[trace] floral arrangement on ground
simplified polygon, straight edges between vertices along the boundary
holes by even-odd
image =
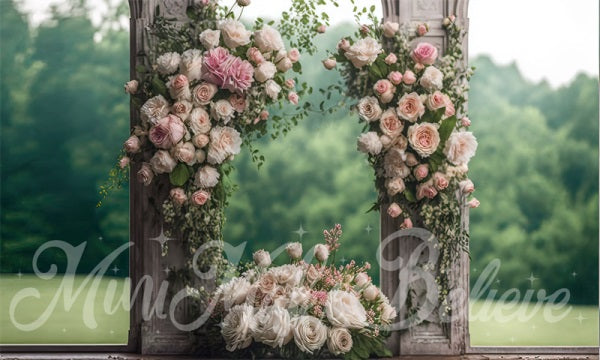
[[[335,265],[335,254],[339,247],[342,229],[339,224],[332,229],[324,231],[325,243],[315,245],[313,254],[316,262],[306,261],[310,255],[304,257],[301,243],[290,243],[285,247],[291,263],[279,266],[272,266],[269,252],[260,250],[253,254],[254,263],[244,265],[233,278],[219,287],[213,297],[213,336],[219,345],[238,356],[248,358],[282,357],[299,359],[303,358],[340,357],[347,359],[367,359],[372,354],[379,356],[392,356],[385,346],[385,340],[388,336],[387,327],[396,317],[396,310],[379,288],[372,284],[367,272],[370,268],[368,262],[361,266],[352,261],[345,265]]]
[[[351,37],[341,39],[336,49],[323,63],[326,69],[333,69],[340,63],[340,72],[344,81],[347,95],[358,100],[356,107],[361,122],[365,124],[364,133],[359,136],[357,144],[358,150],[366,154],[375,174],[375,183],[379,196],[371,210],[384,209],[390,217],[397,218],[400,230],[418,226],[429,230],[436,236],[440,250],[437,280],[440,307],[448,314],[452,308],[447,299],[450,285],[448,271],[458,252],[468,248],[468,234],[461,222],[461,209],[464,199],[475,190],[473,183],[467,176],[469,160],[474,156],[477,146],[476,138],[468,129],[472,121],[467,117],[465,105],[469,79],[474,69],[463,66],[462,40],[465,34],[453,16],[443,19],[441,24],[448,36],[448,48],[442,57],[437,47],[421,38],[429,32],[429,24],[423,23],[401,25],[390,21],[379,24],[376,17],[370,14],[375,23],[371,26],[364,25]],[[415,309],[417,299],[408,297],[409,307]],[[480,203],[474,198],[466,203],[471,207],[477,207]]]

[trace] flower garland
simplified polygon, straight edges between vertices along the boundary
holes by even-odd
[[[450,42],[446,52],[441,58],[435,45],[418,39],[429,31],[429,24],[407,25],[401,28],[398,23],[386,22],[381,25],[362,26],[354,38],[343,38],[329,58],[323,61],[325,68],[332,69],[341,64],[340,72],[344,80],[347,95],[358,100],[356,107],[361,121],[365,123],[364,133],[358,138],[358,150],[366,154],[375,172],[375,184],[379,195],[371,211],[385,206],[389,217],[403,219],[400,228],[424,227],[437,236],[440,253],[437,278],[440,305],[447,315],[451,308],[447,298],[450,288],[448,272],[459,251],[468,248],[468,232],[462,227],[460,208],[463,195],[469,196],[475,189],[473,183],[467,177],[468,163],[475,153],[478,143],[468,128],[471,122],[467,116],[465,106],[469,80],[474,69],[462,67],[462,41],[464,34],[452,15],[442,21]],[[477,207],[479,203],[474,197],[468,204],[472,207]]]

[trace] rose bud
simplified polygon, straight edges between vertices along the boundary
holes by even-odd
[[[346,51],[350,48],[350,44],[348,40],[345,37],[338,42],[337,47],[339,50]]]
[[[427,177],[428,173],[428,165],[426,164],[421,164],[415,168],[413,172],[416,179],[419,181]]]
[[[260,114],[259,115],[260,120],[267,120],[269,116],[269,112],[266,110],[262,110]]]
[[[295,86],[295,80],[290,78],[285,81],[285,86],[289,88],[294,88]]]
[[[465,127],[469,127],[471,124],[471,122],[469,118],[467,117],[465,117],[461,119],[461,125]]]
[[[126,152],[132,154],[132,153],[136,153],[140,150],[140,146],[141,144],[140,139],[136,136],[131,136],[125,141],[124,146],[124,148]]]
[[[328,259],[329,255],[329,250],[327,246],[323,244],[317,244],[314,249],[314,254],[318,261],[320,262],[324,262]]]
[[[150,185],[153,179],[154,175],[154,173],[149,163],[143,163],[140,169],[137,173],[137,177],[138,181],[142,183],[146,186]]]
[[[271,261],[270,254],[264,250],[260,249],[262,250],[259,250],[253,254],[253,259],[256,265],[262,268],[267,268],[271,263]]]
[[[436,172],[433,176],[434,184],[435,188],[440,191],[445,189],[449,186],[449,182],[445,175],[440,172]]]
[[[359,273],[355,276],[354,280],[357,286],[362,287],[368,284],[369,282],[369,277],[366,273],[362,272],[360,273]]]
[[[319,33],[325,33],[326,29],[326,26],[322,24],[321,25],[317,27],[316,31]]]
[[[196,148],[202,148],[204,147],[209,143],[210,139],[208,135],[204,134],[198,134],[200,135],[196,135],[192,138],[192,142]]]
[[[456,18],[455,15],[450,15],[449,18],[450,21],[453,22],[454,22]]]
[[[203,190],[199,190],[199,191],[194,192],[191,197],[191,200],[193,204],[197,206],[201,206],[205,204],[210,198],[211,197],[209,192]]]
[[[428,28],[426,24],[421,24],[417,26],[417,31],[418,36],[423,36],[428,32]]]
[[[139,83],[138,82],[137,80],[132,80],[124,84],[125,93],[134,94],[137,92]]]
[[[323,60],[323,64],[326,69],[329,70],[330,70],[337,66],[335,65],[337,64],[336,60],[332,58],[327,58],[329,59]]]
[[[395,218],[399,216],[402,212],[402,210],[397,203],[392,203],[388,208],[387,212],[390,217]]]
[[[286,251],[288,255],[291,259],[297,260],[295,259],[300,259],[302,255],[302,247],[301,243],[297,242],[293,242],[286,245]]]
[[[363,297],[368,301],[372,301],[376,300],[379,294],[379,291],[377,287],[373,285],[369,285],[364,291],[363,289]]]
[[[204,162],[206,158],[206,154],[205,151],[199,149],[195,151],[195,157],[196,163],[202,163]]]
[[[410,85],[415,83],[416,82],[416,78],[415,74],[411,71],[410,70],[406,70],[403,76],[403,81],[406,85]]]
[[[460,182],[459,183],[459,187],[462,193],[466,194],[470,194],[474,192],[475,190],[475,188],[473,182],[469,179],[467,179]]]
[[[476,208],[480,206],[480,203],[478,199],[477,198],[473,198],[466,204],[471,208]]]
[[[291,61],[292,63],[296,63],[300,58],[300,53],[298,49],[296,48],[291,48],[287,54],[287,56]]]
[[[390,54],[386,56],[384,60],[386,64],[391,65],[396,63],[397,61],[397,57],[394,53],[390,53]]]
[[[288,95],[288,99],[292,104],[297,105],[298,105],[299,98],[297,93],[295,92],[290,92]]]
[[[122,169],[126,167],[130,162],[130,158],[126,156],[123,156],[119,161],[119,165]]]
[[[370,29],[368,25],[363,24],[362,26],[361,24],[360,32],[366,35],[367,34],[369,33]]]
[[[407,229],[411,229],[413,226],[413,224],[410,218],[405,218],[402,225],[401,224],[401,228]]]
[[[419,72],[423,70],[425,66],[421,63],[419,63],[415,64],[415,68],[414,66],[416,72]]]
[[[279,61],[277,62],[276,67],[279,71],[284,72],[286,72],[293,67],[293,63],[292,62],[288,57],[284,57]]]
[[[250,5],[251,1],[252,0],[237,0],[237,4],[240,6],[244,7]]]
[[[398,32],[399,28],[399,23],[387,21],[383,24],[383,32],[385,37],[390,38],[394,37],[394,35]]]
[[[187,199],[184,189],[180,188],[174,188],[170,190],[170,197],[171,199],[175,204],[180,206],[184,204]]]
[[[388,81],[389,79],[391,83],[395,85],[399,85],[402,82],[403,74],[397,71],[392,71],[388,76]]]
[[[448,26],[452,23],[451,22],[449,18],[444,18],[442,24],[447,27]]]

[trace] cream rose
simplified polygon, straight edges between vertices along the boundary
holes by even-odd
[[[167,173],[171,173],[177,164],[177,161],[170,155],[168,151],[164,150],[158,150],[150,160],[150,164],[153,171],[157,174]]]
[[[398,32],[399,28],[399,23],[387,21],[383,23],[383,32],[385,37],[392,38]]]
[[[359,287],[363,287],[368,284],[370,280],[368,275],[366,273],[362,272],[355,275],[357,276],[354,277],[354,281],[357,286]]]
[[[181,58],[180,69],[180,73],[186,76],[190,82],[200,80],[201,77],[202,59],[201,51],[197,49],[189,49],[182,53]]]
[[[330,70],[336,67],[337,63],[336,59],[332,58],[329,58],[322,61],[324,67],[328,70]]]
[[[328,293],[328,297],[325,306],[325,312],[328,319],[331,324],[336,327],[342,327],[350,329],[360,329],[367,326],[366,316],[366,312],[364,308],[357,297],[352,293],[340,290],[333,290]]]
[[[196,163],[196,156],[195,152],[196,150],[192,142],[182,142],[175,147],[174,152],[174,157],[179,161],[191,166]]]
[[[420,96],[415,92],[411,92],[413,93],[406,94],[401,97],[398,103],[397,112],[400,118],[411,122],[415,122],[425,113],[425,108],[422,102]]]
[[[199,135],[195,135],[192,139],[192,141],[195,147],[200,148],[198,149],[203,148],[209,143],[210,139],[208,135],[204,134],[197,134]]]
[[[216,291],[216,295],[215,297],[222,301],[226,310],[231,308],[232,306],[239,305],[244,303],[249,292],[251,287],[251,283],[247,279],[243,277],[237,277],[232,279],[228,282],[220,286]]]
[[[435,187],[438,191],[441,191],[445,189],[449,186],[449,182],[445,175],[443,173],[439,172],[435,172],[433,175],[433,183]]]
[[[314,255],[318,261],[322,263],[326,261],[328,261],[327,260],[329,256],[329,250],[327,246],[323,244],[317,244],[314,249]]]
[[[209,104],[218,90],[217,86],[211,83],[203,82],[195,87],[192,92],[192,97],[193,101],[196,106],[204,106]]]
[[[252,334],[255,341],[260,342],[273,348],[285,345],[293,338],[292,329],[290,316],[287,310],[278,306],[269,306],[271,307],[262,308],[254,315],[254,323],[252,327]]]
[[[184,74],[180,74],[170,79],[168,85],[171,97],[178,100],[191,100],[191,92],[189,86],[189,80]]]
[[[334,355],[339,355],[347,353],[352,349],[353,344],[352,337],[350,333],[347,329],[339,327],[336,327],[329,329],[328,334],[327,346],[329,351]]]
[[[302,255],[302,244],[298,242],[293,242],[286,245],[286,251],[288,255],[291,259],[297,260],[295,259],[300,259]]]
[[[383,133],[391,138],[395,138],[401,133],[403,129],[403,125],[401,120],[399,120],[397,115],[394,109],[388,109],[381,114],[380,124],[380,128]]]
[[[411,153],[408,153],[407,152],[405,161],[406,165],[412,167],[418,164],[420,164],[419,163],[415,155]]]
[[[226,124],[233,118],[235,110],[231,104],[228,100],[223,99],[216,102],[212,104],[211,109],[211,114],[213,118],[223,121],[224,124]]]
[[[226,349],[231,352],[248,347],[252,342],[252,325],[254,322],[254,308],[247,304],[242,304],[233,307],[223,320],[221,332],[226,344]]]
[[[305,277],[309,285],[310,284],[314,284],[317,280],[321,278],[321,274],[319,270],[313,265],[309,265],[307,269],[306,270]]]
[[[390,305],[388,301],[384,301],[381,306],[381,321],[385,324],[390,324],[393,319],[396,318],[397,314],[396,309],[392,306]]]
[[[211,164],[220,164],[230,156],[239,154],[242,141],[239,132],[233,128],[229,127],[223,127],[217,126],[212,129],[210,133],[210,142],[207,157],[207,161]]]
[[[370,37],[362,39],[358,40],[352,45],[349,48],[344,54],[352,63],[356,68],[362,68],[363,66],[372,64],[376,60],[378,55],[382,52],[381,44],[376,40]]]
[[[439,70],[433,66],[428,66],[425,70],[421,77],[420,82],[419,82],[421,86],[430,91],[442,89],[443,85],[443,73]]]
[[[297,307],[305,307],[309,305],[310,297],[310,290],[305,287],[293,287],[289,295],[289,300],[288,307],[292,308]]]
[[[303,276],[303,272],[301,268],[295,265],[291,264],[287,264],[272,269],[278,283],[282,285],[291,287],[295,287],[299,285],[301,281]]]
[[[293,63],[292,62],[288,57],[284,57],[279,61],[277,62],[276,67],[279,71],[284,73],[291,69],[293,67]]]
[[[151,125],[155,125],[159,120],[167,116],[170,110],[168,101],[161,95],[151,98],[145,102],[142,106],[140,110],[141,119]]]
[[[240,46],[247,45],[250,41],[251,32],[246,29],[244,25],[240,22],[230,19],[222,21],[219,25],[219,29],[221,32],[225,45],[231,49],[234,49]]]
[[[209,166],[205,166],[197,170],[195,175],[194,184],[199,187],[204,188],[211,188],[217,185],[220,175],[218,171],[213,167]]]
[[[424,198],[433,199],[436,195],[437,197],[438,192],[436,188],[433,183],[433,179],[431,179],[426,182],[417,186],[417,191],[416,196],[417,200],[420,200]]]
[[[188,121],[188,125],[194,134],[204,134],[208,133],[211,129],[211,124],[209,115],[204,108],[194,108],[190,114]],[[197,147],[201,148],[204,146],[199,146]]]
[[[178,116],[181,120],[186,121],[193,107],[191,102],[184,100],[176,102],[173,106],[172,105],[171,111],[174,115]]]
[[[444,153],[450,162],[455,165],[467,164],[475,154],[478,144],[476,139],[471,132],[466,132],[453,132],[445,143]]]
[[[153,179],[154,175],[154,173],[149,163],[143,163],[140,168],[136,175],[137,175],[137,180],[142,183],[146,186],[150,185]]]
[[[437,126],[431,123],[422,123],[413,125],[408,130],[408,140],[413,149],[422,157],[427,157],[435,152],[440,142],[440,139]]]
[[[220,30],[214,30],[208,29],[199,34],[199,39],[200,41],[207,51],[208,50],[213,49],[219,45],[220,35]]]
[[[357,107],[359,115],[363,120],[370,122],[376,121],[380,118],[382,114],[382,110],[376,97],[370,96],[369,97],[365,97],[361,99],[358,103]]]
[[[357,149],[362,152],[373,155],[378,155],[381,151],[383,146],[381,142],[379,137],[376,132],[368,132],[360,135],[357,142]]]
[[[200,190],[196,191],[192,194],[191,199],[192,203],[197,206],[201,206],[205,204],[210,198],[211,196],[209,192],[203,190]]]
[[[157,58],[156,63],[158,72],[163,75],[167,75],[172,74],[176,72],[180,65],[181,58],[179,54],[175,52],[170,52],[162,55]]]
[[[292,320],[293,324],[293,335],[295,343],[302,352],[311,354],[315,351],[320,349],[325,343],[327,339],[327,327],[318,318],[307,315],[296,317]]]
[[[187,201],[187,197],[185,192],[184,189],[180,188],[174,188],[170,190],[169,195],[171,199],[175,204],[180,206],[186,202]]]
[[[405,184],[402,178],[400,177],[396,177],[398,178],[393,178],[386,181],[385,185],[389,196],[393,196],[404,191],[405,189]]]
[[[277,71],[276,65],[269,61],[263,61],[256,67],[254,75],[255,79],[260,82],[265,82],[270,79],[272,79]]]
[[[413,173],[417,181],[418,181],[422,180],[428,176],[429,172],[428,164],[421,164],[414,168]]]
[[[276,100],[278,97],[282,87],[273,80],[268,80],[265,84],[265,94],[274,100]]]
[[[269,26],[265,26],[260,30],[256,31],[254,34],[254,39],[256,44],[262,53],[265,53],[274,51],[278,51],[284,48],[284,44],[280,33],[276,30]]]
[[[266,251],[261,249],[261,250],[256,251],[253,255],[253,259],[257,266],[264,268],[270,266],[271,262],[270,254]]]

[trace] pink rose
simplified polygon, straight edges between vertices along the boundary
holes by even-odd
[[[296,63],[300,58],[300,53],[298,49],[296,48],[291,48],[287,54],[287,56],[291,61],[292,63]]]
[[[269,116],[269,112],[266,110],[262,110],[260,114],[259,115],[260,120],[267,120]]]
[[[297,105],[299,100],[298,94],[295,92],[290,92],[288,95],[288,99],[292,104]]]
[[[187,199],[184,189],[180,188],[174,188],[170,190],[170,197],[171,199],[175,204],[180,206],[184,204]]]
[[[252,47],[247,50],[246,54],[248,58],[249,59],[257,65],[260,64],[265,61],[264,57],[258,48],[254,47]]]
[[[319,33],[325,33],[326,29],[326,26],[322,24],[321,25],[317,27],[316,31]]]
[[[433,176],[433,180],[435,188],[439,191],[441,191],[447,188],[449,184],[448,180],[443,173],[439,172],[435,172]]]
[[[205,204],[210,198],[211,197],[209,192],[203,190],[199,190],[199,191],[194,192],[191,197],[191,200],[194,205],[201,206]]]
[[[203,82],[195,87],[193,90],[193,99],[195,106],[201,106],[208,105],[218,90],[217,86],[211,83]]]
[[[384,60],[386,64],[391,65],[396,63],[397,61],[397,57],[394,53],[390,53],[390,54],[386,56]]]
[[[169,115],[163,118],[154,126],[149,130],[149,138],[152,143],[159,148],[164,149],[168,149],[180,141],[186,132],[184,123],[175,115]]]
[[[467,117],[465,117],[461,119],[461,125],[465,127],[469,127],[471,124],[471,122],[469,118]]]
[[[154,173],[149,163],[143,163],[140,168],[136,175],[137,175],[137,180],[142,183],[146,186],[150,185],[153,179],[154,175]]]
[[[380,128],[384,135],[390,137],[390,143],[392,138],[396,138],[402,132],[403,128],[403,123],[398,117],[393,109],[387,109],[382,115],[380,119]]]
[[[402,225],[401,224],[401,228],[406,229],[411,229],[413,226],[413,224],[410,218],[405,218]]]
[[[421,164],[415,168],[413,172],[416,179],[419,181],[427,177],[428,173],[428,165],[426,164]]]
[[[426,24],[421,24],[417,26],[417,30],[416,31],[418,35],[419,36],[423,36],[428,32],[428,28]]]
[[[329,59],[323,60],[323,64],[326,69],[329,70],[333,69],[337,64],[336,60],[332,58],[327,58]]]
[[[403,76],[403,82],[407,85],[411,85],[415,83],[416,82],[416,78],[415,74],[411,71],[410,70],[406,70]]]
[[[347,51],[350,47],[351,46],[348,40],[344,38],[338,42],[337,47],[338,49],[343,51]]]
[[[390,81],[386,79],[381,79],[376,82],[374,86],[374,90],[379,97],[382,103],[389,103],[393,98],[396,89]]]
[[[170,82],[170,94],[172,98],[179,100],[189,100],[191,97],[191,93],[189,87],[189,83],[188,79],[185,75],[179,74]]]
[[[442,108],[446,106],[446,99],[444,95],[439,91],[435,91],[435,92],[427,97],[426,104],[427,106],[430,110],[434,110]]]
[[[119,161],[119,165],[122,169],[129,165],[130,161],[130,158],[126,156],[123,156]]]
[[[192,139],[192,141],[195,147],[198,148],[202,148],[206,146],[209,143],[210,139],[208,135],[204,134],[198,134],[200,135],[195,135]]]
[[[402,212],[402,210],[397,203],[393,203],[388,207],[387,212],[390,217],[395,218],[399,216]]]
[[[245,96],[234,93],[230,96],[228,100],[235,110],[239,113],[241,113],[246,110],[248,106],[248,102]]]
[[[434,185],[433,186],[432,180],[427,181],[427,182],[422,184],[417,187],[417,200],[420,200],[424,198],[432,199],[438,194],[437,190]]]
[[[289,88],[294,88],[295,86],[295,80],[290,78],[285,81],[285,86]]]
[[[411,53],[412,59],[417,63],[428,65],[432,65],[435,61],[438,55],[438,51],[436,47],[429,43],[421,42],[416,47]]]
[[[420,96],[415,92],[411,92],[413,93],[403,95],[398,102],[397,112],[399,116],[403,119],[413,123],[425,113],[425,108],[422,102]]]
[[[469,179],[465,179],[467,180],[464,180],[459,183],[459,187],[462,193],[466,194],[470,194],[474,192],[475,190],[475,188],[473,182]]]
[[[388,80],[390,80],[394,85],[398,85],[402,82],[403,74],[397,71],[392,71],[392,72],[388,74]]]
[[[451,100],[448,95],[444,95],[445,105],[446,107],[444,116],[445,115],[446,117],[453,116],[455,113],[455,108]]]
[[[476,208],[480,206],[480,202],[477,198],[473,198],[466,204],[471,208]]]
[[[408,140],[412,148],[422,157],[428,157],[436,151],[440,143],[440,138],[437,126],[431,123],[424,122],[419,124],[412,125],[408,130],[407,134]]]
[[[140,149],[141,143],[138,137],[134,135],[132,135],[126,140],[124,144],[124,148],[126,152],[131,154],[133,153],[137,153]]]

